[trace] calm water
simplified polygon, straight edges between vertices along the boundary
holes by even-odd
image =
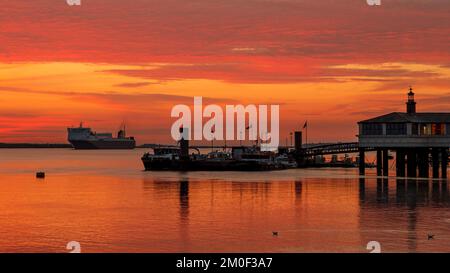
[[[450,252],[450,188],[446,182],[420,181],[378,181],[374,178],[359,179],[354,169],[291,170],[267,173],[211,173],[143,172],[139,156],[146,150],[122,151],[76,151],[67,149],[0,150],[0,252],[65,252],[68,241],[79,241],[83,252],[368,252],[365,247],[370,240],[379,241],[384,252]],[[48,174],[44,181],[36,179],[34,173],[42,169]],[[436,235],[434,240],[427,240],[428,233]],[[279,231],[279,237],[272,237],[272,231]]]

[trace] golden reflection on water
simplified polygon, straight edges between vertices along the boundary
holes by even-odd
[[[79,241],[83,252],[369,252],[366,248],[368,241],[379,241],[384,252],[450,252],[450,206],[449,187],[447,181],[378,179],[374,178],[360,179],[355,175],[356,170],[323,169],[319,170],[294,170],[261,174],[225,173],[159,173],[143,172],[138,164],[132,163],[138,153],[127,154],[119,159],[108,159],[112,154],[103,154],[103,161],[99,163],[100,156],[87,154],[74,158],[66,153],[55,153],[42,162],[37,155],[28,160],[28,164],[41,164],[39,168],[47,167],[47,177],[42,180],[35,178],[30,165],[19,167],[20,159],[11,155],[11,160],[0,159],[0,182],[0,252],[66,252],[65,246],[70,241]],[[435,240],[428,240],[427,234],[435,234]],[[272,237],[272,231],[278,231],[280,236]],[[108,166],[114,166],[115,171],[107,172]],[[122,171],[116,170],[123,160]]]

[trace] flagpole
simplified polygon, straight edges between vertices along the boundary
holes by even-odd
[[[212,144],[211,145],[212,151],[210,152],[214,152],[214,139],[215,135],[214,137],[215,130],[211,130],[212,140]]]
[[[305,146],[309,145],[308,144],[308,125],[307,123],[306,130],[306,145]]]
[[[305,146],[309,145],[308,144],[308,126],[309,128],[308,120],[306,120],[304,128],[306,129],[306,139],[305,143],[306,141]]]

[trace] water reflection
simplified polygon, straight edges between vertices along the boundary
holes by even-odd
[[[450,206],[449,197],[449,189],[446,181],[413,179],[400,179],[392,180],[378,178],[376,181],[376,190],[367,188],[367,184],[370,184],[370,179],[361,178],[360,181],[360,188],[361,224],[366,226],[370,223],[369,230],[372,228],[379,234],[374,237],[382,237],[379,233],[383,230],[387,233],[391,233],[392,237],[391,240],[398,240],[398,243],[404,242],[409,252],[417,252],[419,243],[432,245],[426,238],[427,233],[432,233],[439,232],[442,237],[448,236],[444,228],[431,225],[427,225],[425,231],[422,227],[418,227],[419,223],[426,223],[436,221],[436,215],[440,214],[433,208]],[[389,183],[395,183],[395,191],[395,195],[390,195],[390,190],[394,189]],[[391,199],[395,199],[395,208],[387,205]],[[368,232],[362,236],[369,239],[370,234],[375,232]],[[374,219],[379,219],[379,223],[371,222]],[[387,206],[386,209],[380,209],[380,205]],[[400,226],[405,223],[405,230]],[[404,231],[407,233],[403,236]]]
[[[448,183],[444,181],[404,180],[367,178],[358,180],[357,169],[303,169],[264,173],[209,173],[141,172],[140,151],[101,151],[94,153],[54,150],[44,152],[26,150],[2,151],[0,163],[8,171],[0,173],[0,252],[66,252],[65,245],[75,238],[81,242],[85,252],[337,252],[366,252],[367,242],[374,240],[381,242],[383,252],[396,251],[419,251],[450,252],[450,203]],[[49,174],[43,183],[36,183],[35,169],[43,169]],[[435,240],[427,240],[427,233],[435,234]],[[276,239],[271,235],[274,229],[280,234]],[[25,157],[29,164],[22,164]]]
[[[400,206],[406,202],[407,193],[406,192],[406,181],[403,179],[397,179],[396,182],[396,205],[399,206]]]
[[[168,181],[161,179],[144,178],[143,188],[152,198],[155,209],[164,219],[173,214],[177,236],[171,249],[182,251],[202,250],[209,240],[217,240],[220,251],[258,251],[262,249],[282,251],[321,251],[361,251],[367,242],[373,240],[382,242],[384,251],[407,251],[411,252],[448,249],[446,245],[450,240],[448,229],[449,211],[441,209],[450,207],[448,184],[444,181],[439,181],[372,178],[350,179],[326,179],[304,178],[300,180],[262,182],[197,179],[184,175],[176,181]],[[272,230],[278,230],[282,235],[278,241],[274,241],[270,234]],[[428,233],[436,234],[440,240],[428,241],[426,237]],[[282,239],[284,244],[277,245]]]
[[[190,241],[189,215],[189,182],[186,178],[185,180],[180,180],[179,185],[179,228],[181,240],[181,246],[183,251],[189,251]]]
[[[359,200],[362,205],[365,201],[366,197],[365,193],[366,191],[366,179],[362,177],[359,180]]]
[[[180,210],[180,219],[184,221],[187,221],[189,217],[189,181],[187,180],[181,180],[179,184],[179,190]]]
[[[302,194],[302,190],[303,184],[302,186],[302,181],[296,181],[295,184],[295,195],[297,199],[300,199]]]
[[[380,204],[384,204],[388,203],[389,199],[389,186],[388,179],[384,178],[377,178],[376,194],[377,198],[377,202]]]
[[[369,207],[387,203],[394,198],[390,193],[393,189],[392,185],[389,184],[395,182],[395,204],[399,206],[406,206],[411,209],[414,209],[418,205],[422,206],[435,205],[449,205],[449,190],[447,181],[414,179],[398,179],[376,178],[376,184],[375,191],[369,187],[366,186],[371,183],[372,179],[359,178],[359,190],[360,204],[368,204]]]

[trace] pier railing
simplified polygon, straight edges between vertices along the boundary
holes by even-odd
[[[313,144],[309,144],[300,151],[296,151],[303,156],[312,156],[325,155],[336,154],[353,153],[357,153],[359,150],[359,146],[358,142],[341,142],[337,143]],[[211,148],[211,146],[203,145],[195,145],[190,148],[204,149]],[[216,149],[239,147],[242,146],[224,146],[218,145],[213,147]],[[157,144],[146,144],[144,148],[150,148],[162,146]],[[375,151],[375,148],[365,148],[365,151]],[[290,149],[294,148],[290,146],[288,147],[279,147],[284,148]],[[170,146],[168,145],[162,145],[165,146]]]
[[[359,152],[359,146],[358,142],[350,142],[348,143],[339,143],[320,145],[310,147],[303,149],[303,155],[308,156],[328,155],[332,154],[355,153]],[[366,151],[372,151],[376,149],[370,148],[365,148]]]

